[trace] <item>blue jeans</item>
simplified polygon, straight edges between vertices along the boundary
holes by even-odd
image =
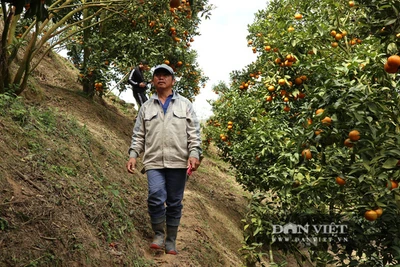
[[[186,169],[151,169],[147,171],[148,185],[148,210],[151,220],[151,222],[156,224],[164,221],[166,217],[166,224],[170,226],[179,226],[183,206],[182,202],[183,198],[186,180]]]

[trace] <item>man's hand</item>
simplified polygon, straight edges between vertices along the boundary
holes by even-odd
[[[192,171],[196,171],[197,169],[200,165],[200,160],[196,158],[192,157],[191,156],[188,160],[188,167],[191,166]]]
[[[136,158],[129,158],[129,160],[126,164],[127,171],[130,173],[134,173],[136,166]]]
[[[145,82],[141,82],[139,85],[139,87],[143,87],[141,88],[146,87],[147,84]]]

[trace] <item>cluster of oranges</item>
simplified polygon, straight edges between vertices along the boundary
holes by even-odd
[[[364,218],[370,221],[374,221],[379,218],[382,214],[383,213],[383,209],[380,207],[377,208],[368,210],[364,213]],[[393,180],[391,180],[390,183],[387,184],[387,188],[390,190],[392,190],[399,187],[397,186],[399,186],[397,181]]]
[[[291,54],[288,54],[284,59],[278,57],[273,61],[281,67],[292,67],[293,65],[297,60],[297,58]]]
[[[258,79],[262,72],[261,71],[257,71],[253,73],[251,73],[248,75],[252,78]]]
[[[331,30],[330,35],[335,39],[331,44],[332,47],[335,48],[339,46],[339,44],[338,42],[344,38],[346,35],[347,37],[347,31],[343,30],[344,31],[339,32],[335,30]],[[362,42],[362,40],[356,37],[355,37],[348,41],[349,46],[350,45],[353,46],[357,44],[361,44]]]
[[[179,17],[176,12],[176,11],[185,12],[186,14],[186,18],[191,19],[192,15],[192,11],[190,7],[190,2],[185,0],[170,0],[170,11],[174,18],[174,23],[177,23],[178,19],[179,21]]]
[[[273,48],[269,45],[266,45],[264,49],[265,51],[270,52],[271,50],[276,53],[280,50],[277,48]]]
[[[220,136],[221,140],[225,142],[229,139],[228,138],[225,134],[221,133]]]
[[[222,125],[216,120],[211,119],[207,121],[208,126],[209,125],[213,125],[214,127],[218,127]]]
[[[279,78],[277,82],[278,84],[281,88],[280,93],[280,95],[285,103],[289,102],[291,97],[295,100],[299,99],[303,99],[306,95],[302,92],[299,92],[295,95],[282,88],[283,87],[287,85],[289,88],[293,86],[293,82],[291,81],[287,81],[283,78]],[[265,100],[268,102],[272,101],[276,95],[277,94],[273,93],[276,89],[277,88],[273,85],[266,83],[265,86],[266,86],[268,91],[274,94],[266,96]],[[306,75],[302,75],[300,76],[295,78],[294,80],[294,84],[298,86],[302,85],[304,81],[308,80]],[[285,106],[284,111],[290,111],[290,108],[287,106]]]
[[[103,91],[103,84],[101,82],[97,82],[93,85],[95,86],[95,90],[99,92]]]
[[[344,144],[346,147],[350,147],[350,148],[354,146],[354,143],[358,141],[360,138],[360,134],[358,130],[354,130],[350,131],[347,139],[345,139]]]
[[[192,11],[190,7],[190,2],[185,0],[170,0],[170,11],[172,15],[174,18],[174,23],[177,24],[179,19],[179,16],[178,16],[176,11],[182,11],[187,13],[186,18],[191,19],[192,13]],[[179,43],[183,40],[177,36],[177,32],[175,27],[171,27],[170,29],[170,33],[173,39],[176,43]],[[188,39],[189,32],[186,30],[182,33],[186,36],[181,38],[183,38],[187,41],[185,46],[183,47],[188,48],[191,44],[189,43],[194,41],[194,39],[192,38]]]
[[[365,219],[369,220],[370,221],[374,221],[379,218],[382,214],[383,213],[383,209],[379,207],[380,208],[378,208],[371,210],[367,210],[364,214]]]
[[[335,30],[331,30],[330,35],[336,40],[331,43],[331,46],[335,48],[338,47],[339,43],[337,42],[341,40],[347,35],[347,32],[346,31],[338,32]]]
[[[246,90],[248,89],[250,85],[254,85],[254,82],[250,81],[244,82],[245,81],[241,82],[240,86],[239,87],[240,90]]]

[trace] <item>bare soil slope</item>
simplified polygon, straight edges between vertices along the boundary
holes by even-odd
[[[28,89],[21,100],[0,100],[0,266],[242,266],[239,250],[242,241],[241,222],[245,212],[247,203],[244,193],[234,180],[227,165],[210,156],[204,158],[201,168],[190,177],[185,194],[182,224],[179,231],[178,242],[179,256],[174,256],[149,250],[148,246],[152,236],[146,209],[147,186],[145,176],[141,174],[130,175],[124,170],[134,117],[136,112],[132,105],[126,105],[114,97],[101,99],[97,96],[90,100],[80,93],[81,87],[76,81],[78,71],[64,59],[55,54],[50,54],[35,72]]]

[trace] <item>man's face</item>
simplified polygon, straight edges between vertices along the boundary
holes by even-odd
[[[153,83],[157,90],[158,89],[167,89],[172,88],[175,82],[175,80],[171,74],[166,70],[160,69],[162,70],[158,70],[153,76]]]
[[[148,65],[140,63],[139,66],[139,68],[145,71],[149,70],[150,68]]]

